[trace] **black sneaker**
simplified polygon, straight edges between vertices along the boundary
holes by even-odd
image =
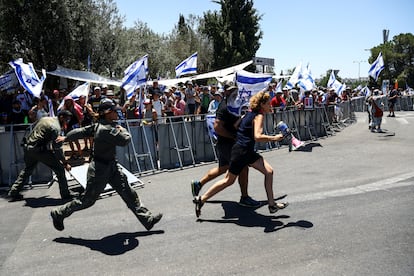
[[[60,231],[64,230],[64,226],[63,221],[64,219],[62,215],[58,214],[59,213],[55,210],[52,210],[50,214],[52,218],[53,222],[53,224],[56,230]]]
[[[192,180],[191,183],[192,193],[194,197],[197,196],[198,196],[202,186],[201,185],[200,181],[198,181]]]
[[[144,226],[146,229],[148,231],[152,229],[154,225],[160,221],[163,215],[160,213],[156,215],[151,217],[150,221],[146,224]]]
[[[6,197],[7,198],[9,202],[19,201],[23,199],[23,195],[17,192],[18,193],[13,193],[9,192]]]
[[[196,217],[198,218],[201,214],[201,209],[203,205],[202,201],[201,200],[201,196],[196,196],[195,198],[194,196],[193,202],[195,205],[195,209]]]
[[[242,206],[252,208],[256,208],[261,206],[261,204],[260,202],[255,200],[249,196],[244,196],[246,197],[241,197],[239,202],[238,204]]]
[[[287,207],[290,204],[287,202],[283,202],[285,203],[276,203],[275,205],[271,206],[270,205],[268,206],[270,214],[271,213],[276,213],[279,209],[283,209]]]

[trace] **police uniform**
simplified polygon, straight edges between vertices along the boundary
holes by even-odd
[[[89,126],[72,130],[67,134],[66,141],[71,141],[85,137],[94,137],[94,143],[93,156],[90,162],[87,173],[87,181],[85,193],[81,197],[51,211],[51,214],[55,228],[60,231],[63,230],[63,219],[69,216],[74,212],[90,207],[94,204],[108,183],[112,186],[115,191],[119,194],[128,207],[148,231],[161,219],[162,214],[154,215],[142,204],[136,191],[132,189],[128,182],[127,177],[123,172],[116,159],[116,146],[127,146],[131,141],[131,135],[125,129],[105,120],[101,118],[98,122]],[[104,99],[101,103],[99,109],[100,113],[106,110],[115,110],[115,104],[109,99]]]
[[[53,170],[58,180],[61,198],[66,199],[71,197],[68,187],[64,166],[65,160],[62,148],[62,143],[56,143],[55,140],[62,132],[62,128],[58,118],[48,117],[42,117],[37,123],[29,135],[25,139],[23,146],[24,150],[24,157],[25,167],[19,174],[15,182],[12,186],[8,194],[9,198],[16,199],[22,198],[20,192],[24,185],[28,183],[28,180],[39,161],[40,162],[45,164]],[[65,114],[65,116],[70,116],[70,114]]]

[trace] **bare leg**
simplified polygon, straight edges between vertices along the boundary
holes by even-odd
[[[203,203],[213,196],[226,188],[234,183],[237,177],[237,175],[235,175],[229,172],[228,171],[224,179],[220,180],[217,182],[212,186],[211,186],[205,194],[201,196],[201,202]]]

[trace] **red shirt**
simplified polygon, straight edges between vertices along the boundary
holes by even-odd
[[[272,98],[270,103],[272,107],[285,107],[286,105],[286,100],[281,96],[276,96]]]

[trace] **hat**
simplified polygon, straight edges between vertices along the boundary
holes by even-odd
[[[120,109],[112,100],[108,98],[103,98],[100,103],[98,108],[98,112],[101,114],[103,114],[107,113],[111,111],[118,110]]]
[[[277,93],[275,94],[283,94],[283,92],[279,90],[275,92]]]
[[[102,89],[98,86],[96,86],[95,88],[94,86],[94,91],[96,90],[100,90]]]
[[[209,87],[207,86],[203,86],[202,89],[204,91],[208,91],[209,89]]]
[[[114,96],[114,91],[112,90],[107,90],[106,95],[109,96]]]
[[[69,111],[65,109],[66,110],[62,110],[58,112],[58,117],[61,116],[70,116],[70,117],[74,115]]]
[[[175,94],[173,95],[180,97],[181,97],[181,92],[177,91],[173,93]]]
[[[193,85],[192,81],[190,80],[189,79],[186,83],[186,85],[191,84],[189,85]]]
[[[103,84],[102,87],[103,88],[108,88],[107,84]]]
[[[238,88],[236,87],[238,86],[230,85],[226,85],[228,84],[224,85],[224,90],[227,91],[231,91]]]
[[[68,95],[64,97],[64,101],[68,100],[72,100],[73,102],[73,98],[70,96]]]
[[[151,100],[149,99],[145,99],[143,103],[144,105],[149,104],[151,104]]]
[[[220,89],[216,92],[215,92],[213,96],[218,96],[223,97],[223,89]]]
[[[59,90],[56,89],[54,90],[53,91],[54,94],[59,94]]]

